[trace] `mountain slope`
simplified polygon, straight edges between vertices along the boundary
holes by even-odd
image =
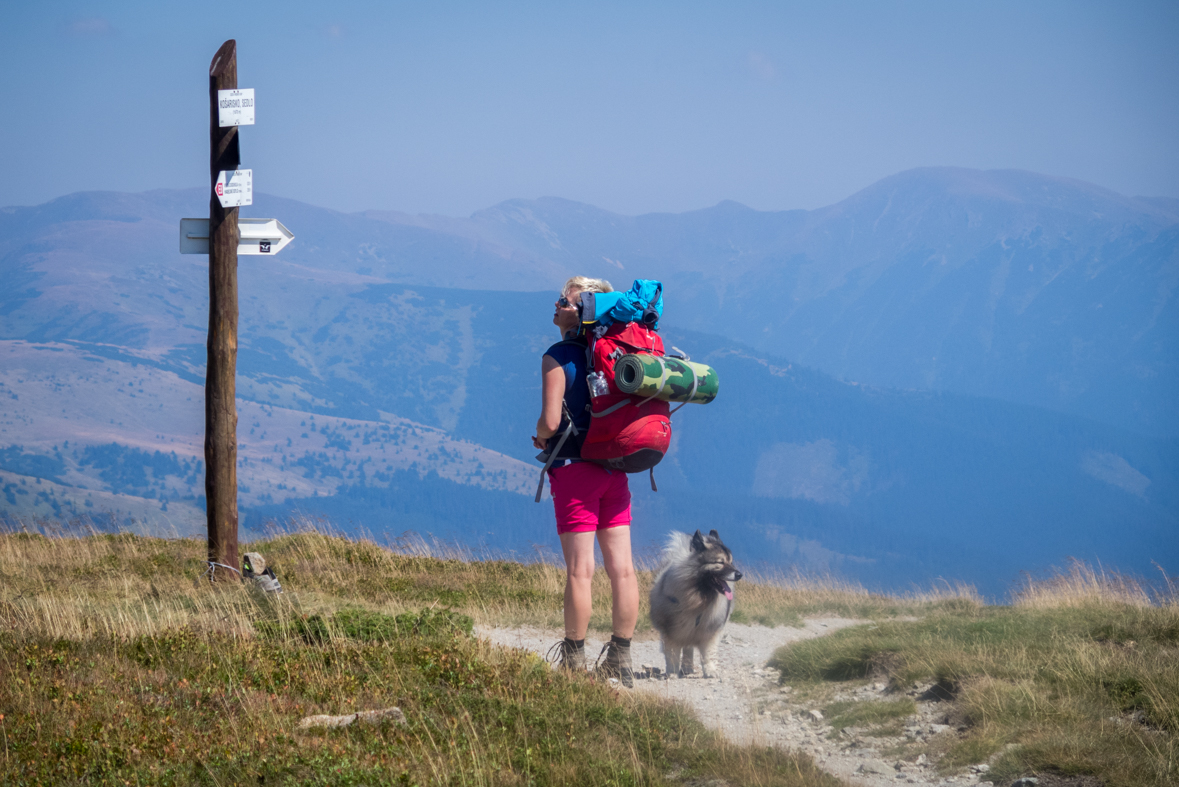
[[[539,355],[556,336],[549,321],[554,293],[506,291],[523,281],[555,288],[566,272],[650,271],[668,282],[665,339],[719,369],[723,388],[717,402],[677,414],[673,451],[658,470],[658,495],[634,478],[637,543],[653,545],[672,527],[718,528],[746,560],[838,571],[891,589],[945,575],[972,581],[996,596],[1017,575],[1075,555],[1142,572],[1176,566],[1179,446],[1150,401],[1166,401],[1171,334],[1174,211],[1159,201],[1130,200],[1081,184],[1027,175],[936,170],[906,173],[824,211],[766,214],[729,203],[692,214],[627,218],[560,200],[507,203],[464,220],[334,212],[260,196],[255,213],[278,215],[299,237],[281,256],[241,259],[238,381],[243,521],[251,527],[295,510],[383,534],[412,529],[519,550],[551,540],[551,509],[530,502],[538,470],[530,440],[539,400]],[[0,468],[12,475],[7,513],[91,510],[100,491],[128,517],[201,504],[201,407],[207,313],[206,259],[176,254],[176,217],[201,211],[194,192],[155,192],[139,195],[88,194],[0,213],[0,265],[11,283],[0,298]],[[894,376],[894,388],[843,381],[773,350],[777,326],[786,324],[799,356],[865,365]],[[906,386],[923,343],[937,345],[942,369],[1001,385],[987,397],[952,391],[941,377]],[[1056,264],[1049,282],[1022,290],[1013,283],[1027,258],[1034,269]],[[1102,386],[1108,389],[1092,418],[1063,413]],[[18,491],[39,479],[56,486],[31,509]],[[466,276],[484,289],[435,288],[426,283]],[[1089,318],[1083,304],[1099,296],[1109,322]],[[1052,389],[1051,408],[1026,403]],[[989,346],[978,339],[990,318]]]
[[[674,281],[678,307],[670,323],[724,335],[842,377],[881,386],[953,391],[1045,406],[1149,432],[1179,435],[1179,415],[1169,404],[1179,392],[1179,307],[1179,229],[1174,211],[1156,201],[1127,198],[1089,184],[1023,172],[923,169],[890,177],[835,205],[810,212],[760,213],[732,203],[676,216],[619,217],[559,200],[510,203],[472,217],[483,224],[514,224],[519,243],[600,275],[642,275]]]
[[[1036,570],[1075,554],[1139,572],[1179,563],[1173,533],[1179,501],[1179,446],[1042,410],[964,396],[881,390],[839,381],[712,336],[667,329],[664,338],[719,369],[723,393],[709,407],[688,407],[676,416],[673,450],[656,472],[661,492],[653,493],[635,476],[636,543],[649,547],[683,524],[719,529],[746,561],[833,571],[893,589],[948,574],[998,596],[1019,570]],[[344,297],[319,282],[306,284],[337,311],[321,312],[323,341],[308,343],[272,332],[268,365],[242,365],[239,388],[248,397],[239,403],[243,521],[252,528],[295,511],[381,534],[411,529],[522,552],[551,539],[551,508],[531,502],[537,470],[528,439],[536,413],[547,294],[503,294],[490,305],[481,293],[375,284]],[[27,474],[38,471],[68,484],[165,500],[200,500],[200,388],[165,368],[178,354],[144,362],[104,346],[6,344],[23,362],[8,362],[0,437],[20,447],[0,457],[0,467]],[[440,332],[431,346],[451,353],[424,367],[385,352],[398,343],[368,326],[383,318],[409,336]],[[450,434],[475,443],[453,444],[442,431],[418,425],[402,435],[398,415],[385,409],[420,412],[426,419],[451,421]],[[267,399],[286,389],[315,392],[299,409],[266,404]],[[452,386],[462,380],[464,397],[433,404],[416,396],[419,391]],[[469,352],[445,338],[472,336]],[[440,440],[436,450],[403,438]],[[374,420],[339,414],[373,412]]]
[[[562,199],[514,200],[462,219],[377,212],[346,215],[260,194],[247,215],[279,216],[299,237],[278,259],[243,261],[243,275],[258,271],[265,282],[271,268],[337,282],[409,284],[500,291],[553,290],[572,273],[606,276],[623,285],[635,276],[662,278],[676,299],[666,323],[722,335],[841,377],[880,386],[959,392],[1042,406],[1153,434],[1179,436],[1179,414],[1170,404],[1179,393],[1179,309],[1179,213],[1168,199],[1128,198],[1086,183],[1023,172],[933,168],[903,172],[825,209],[763,213],[730,202],[682,215],[621,216]],[[206,213],[199,191],[72,195],[34,208],[9,208],[0,213],[0,262],[13,285],[0,295],[0,329],[5,337],[44,340],[104,336],[106,341],[143,348],[203,342],[203,259],[176,255],[176,218]],[[135,284],[149,274],[160,278],[154,304],[136,303]],[[87,273],[63,278],[58,272],[77,268]]]
[[[151,519],[165,525],[177,517],[140,510],[142,506],[91,491],[127,495],[165,513],[170,499],[203,506],[203,388],[167,370],[126,357],[102,357],[75,345],[2,341],[0,351],[0,468],[54,482],[53,492],[66,506],[65,512],[45,501],[61,517],[108,511],[120,518]],[[336,493],[342,487],[357,485],[380,490],[406,478],[430,476],[448,484],[523,494],[532,490],[533,474],[529,465],[468,441],[454,439],[441,430],[390,415],[375,422],[302,412],[238,399],[238,477],[240,506],[247,509]],[[7,493],[10,516],[45,515],[48,511],[19,503]]]

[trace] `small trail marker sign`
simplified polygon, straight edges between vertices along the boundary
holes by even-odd
[[[185,218],[180,221],[180,254],[209,254],[209,218]]]
[[[220,171],[215,186],[215,192],[222,207],[227,208],[252,205],[252,170],[244,169],[229,171]]]
[[[295,237],[278,219],[255,218],[238,218],[239,239],[237,246],[237,255],[274,255],[289,243]],[[180,253],[185,254],[209,254],[209,218],[187,218],[180,221]]]
[[[217,90],[219,127],[229,127],[255,124],[255,112],[254,89],[234,89],[230,90]]]
[[[248,219],[239,219],[239,236],[238,253],[246,255],[275,254],[287,245],[295,236],[276,219]]]

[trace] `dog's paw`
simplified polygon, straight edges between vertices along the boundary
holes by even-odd
[[[703,678],[720,678],[720,672],[716,663],[713,662],[703,665]]]

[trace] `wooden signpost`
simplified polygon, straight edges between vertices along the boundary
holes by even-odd
[[[222,126],[220,120],[219,91],[237,90],[236,42],[232,38],[221,46],[211,62],[209,78],[210,104],[210,206],[208,236],[210,298],[205,397],[206,423],[204,449],[206,470],[205,485],[207,508],[208,558],[213,580],[239,578],[238,521],[236,466],[236,426],[235,383],[238,311],[237,284],[238,207],[224,208],[215,191],[220,172],[239,170],[240,161],[238,125]]]
[[[210,106],[210,218],[183,218],[180,223],[180,254],[208,254],[210,299],[205,396],[205,457],[209,576],[214,582],[239,577],[236,460],[236,427],[235,380],[238,333],[237,255],[274,255],[295,237],[277,219],[257,218],[238,219],[238,206],[253,204],[252,170],[240,170],[239,126],[255,124],[254,89],[237,89],[236,41],[231,39],[222,44],[211,62],[209,76]]]

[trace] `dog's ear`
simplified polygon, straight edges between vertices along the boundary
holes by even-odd
[[[692,537],[691,546],[691,551],[704,551],[705,549],[704,539],[699,529],[697,529]]]
[[[717,530],[713,529],[711,530],[710,531],[710,536],[720,542],[720,538]]]

